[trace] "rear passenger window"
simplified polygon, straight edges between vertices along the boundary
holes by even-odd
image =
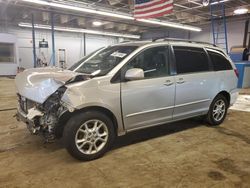
[[[214,70],[216,71],[227,70],[231,70],[232,68],[232,67],[229,61],[222,55],[218,53],[210,51],[208,51],[208,53],[213,64]]]
[[[209,65],[207,56],[205,51],[201,48],[190,47],[186,47],[174,46],[174,50],[176,62],[176,66],[177,72],[178,74],[189,73],[198,72],[209,71]]]

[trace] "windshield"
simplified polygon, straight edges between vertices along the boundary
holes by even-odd
[[[69,69],[69,70],[74,71],[79,65],[80,67],[80,63],[81,64],[93,55],[102,49],[102,48],[99,49],[85,56],[80,60],[76,63],[72,65]]]
[[[97,76],[97,75],[101,76],[106,74],[116,66],[125,58],[134,51],[137,47],[138,46],[111,46],[113,47],[108,47],[101,50],[100,49],[86,56],[78,62],[68,69],[76,72],[88,74],[92,74],[93,76]]]

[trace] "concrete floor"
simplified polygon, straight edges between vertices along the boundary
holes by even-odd
[[[42,138],[30,135],[26,129],[24,124],[17,122],[13,116],[15,113],[16,101],[14,84],[12,79],[0,78],[0,172],[0,187],[103,187],[193,187],[224,187],[228,188],[233,187],[250,187],[250,112],[245,112],[230,110],[226,120],[220,127],[213,128],[209,127],[197,120],[188,120],[172,124],[165,125],[136,132],[119,138],[113,149],[102,158],[91,162],[80,162],[72,158],[61,145],[60,141],[52,144],[44,144]],[[249,90],[244,90],[244,94],[249,94]],[[10,109],[6,111],[1,111],[3,109]]]

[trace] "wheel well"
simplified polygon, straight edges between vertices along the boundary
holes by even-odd
[[[109,117],[110,117],[114,125],[115,131],[117,134],[118,126],[117,120],[114,114],[109,110],[103,107],[97,106],[91,106],[93,107],[88,107],[74,111],[75,112],[71,113],[68,111],[66,112],[60,117],[58,122],[56,126],[55,133],[55,134],[57,138],[61,138],[63,134],[64,127],[69,119],[76,114],[87,111],[98,111],[102,113],[104,113]]]
[[[230,94],[226,91],[222,91],[217,95],[222,95],[227,99],[229,106],[230,104],[230,99],[231,101]]]

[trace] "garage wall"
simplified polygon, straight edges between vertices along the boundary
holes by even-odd
[[[55,39],[56,61],[57,59],[57,55],[58,49],[66,49],[67,61],[67,67],[71,66],[74,63],[84,56],[83,34],[73,33],[59,32],[55,32]],[[6,29],[5,28],[5,32],[15,35],[17,37],[17,41],[19,58],[18,62],[20,67],[29,68],[33,67],[33,50],[32,37],[32,33],[31,29],[26,29],[15,27],[11,27]],[[115,37],[107,37],[95,35],[86,35],[86,52],[87,54],[101,47],[117,43],[118,39]],[[49,44],[49,49],[41,49],[37,48],[36,51],[38,57],[44,55],[47,60],[51,62],[51,54],[52,49],[51,38],[51,32],[44,30],[36,30],[36,46],[38,47],[39,42],[44,38]]]
[[[232,46],[241,45],[243,44],[244,31],[245,25],[245,21],[240,21],[242,22],[229,22],[227,23],[228,37],[228,41],[229,51]],[[212,32],[210,25],[208,26],[203,27],[203,31],[199,33],[196,33],[192,32],[189,39],[201,41],[212,42],[212,33],[209,32]]]
[[[202,31],[200,32],[191,32],[183,30],[179,30],[169,29],[157,31],[157,30],[150,31],[146,33],[144,33],[143,38],[145,39],[160,38],[165,37],[176,38],[189,39],[198,41],[211,42],[212,42],[212,37],[211,28],[210,24],[202,27]],[[232,46],[238,45],[242,45],[243,41],[244,31],[245,25],[245,21],[240,21],[242,22],[233,21],[235,22],[229,22],[227,23],[228,35],[228,39],[229,51]]]
[[[32,37],[32,33],[31,29],[25,29],[17,27],[11,26],[6,27],[0,25],[1,31],[5,33],[9,33],[15,35],[17,38],[17,53],[19,54],[19,58],[17,59],[17,63],[21,67],[28,68],[33,67]],[[55,36],[56,58],[57,60],[57,53],[58,49],[66,49],[67,55],[67,66],[70,66],[84,56],[83,34],[70,33],[62,32],[55,32]],[[206,25],[208,26],[203,26],[203,31],[199,33],[195,32],[191,32],[183,30],[169,29],[160,30],[156,29],[145,33],[142,35],[142,39],[149,39],[161,37],[180,38],[188,39],[207,42],[212,42],[212,36],[210,32],[210,25]],[[239,22],[228,22],[228,37],[229,49],[233,46],[238,45],[242,45],[244,31],[244,27],[245,21]],[[86,52],[87,54],[101,47],[116,43],[117,43],[119,39],[115,37],[108,37],[93,35],[86,35]],[[38,46],[39,41],[43,39],[43,38],[49,42],[49,49],[41,49],[37,48],[37,56],[41,56],[42,52],[44,54],[46,59],[49,61],[51,60],[51,32],[43,30],[36,30],[36,46]]]

